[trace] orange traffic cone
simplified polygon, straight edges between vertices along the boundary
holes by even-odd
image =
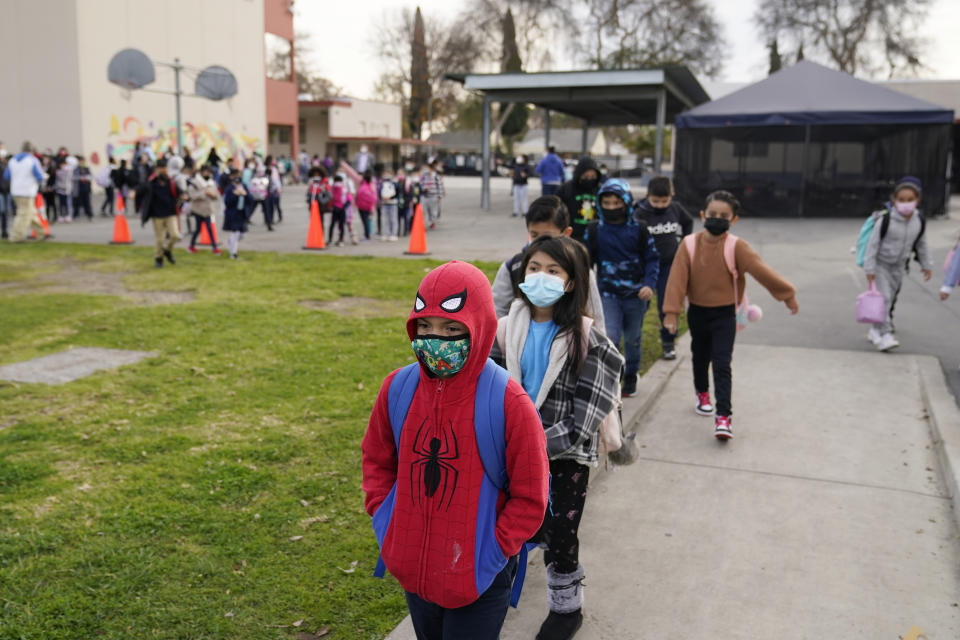
[[[109,244],[131,244],[133,243],[126,218],[121,211],[119,214],[114,216],[113,238]]]
[[[116,198],[116,209],[117,213],[123,214],[125,210],[125,204],[123,195],[121,193],[117,193]]]
[[[425,228],[423,220],[423,213],[421,205],[417,203],[411,227],[409,244],[408,249],[404,254],[413,255],[428,255]]]
[[[309,250],[323,250],[326,248],[323,230],[323,220],[319,208],[318,201],[312,200],[310,210],[310,219],[306,244],[302,249]]]
[[[42,194],[38,193],[35,200],[35,207],[38,213],[45,209],[45,202]]]
[[[37,210],[37,217],[41,224],[43,228],[45,235],[49,236],[51,232],[50,231],[49,223],[43,214],[41,214],[41,210]]]
[[[215,219],[212,215],[210,221],[210,225],[213,231],[213,236],[212,241],[206,225],[202,224],[200,226],[201,231],[198,244],[202,246],[212,246],[219,241],[218,240]]]

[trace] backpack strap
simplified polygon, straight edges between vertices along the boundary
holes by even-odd
[[[885,209],[879,214],[881,218],[880,240],[883,240],[887,234],[890,224],[890,218],[889,209]]]
[[[478,379],[476,397],[474,423],[479,454],[483,463],[485,473],[495,487],[502,491],[509,491],[509,481],[506,470],[505,419],[504,402],[506,388],[510,377],[507,371],[499,366],[492,360],[488,358]],[[524,583],[529,550],[537,545],[532,543],[526,543],[520,548],[517,571],[511,590],[510,605],[517,608]],[[485,396],[488,402],[479,400]]]
[[[502,491],[508,491],[508,480],[506,468],[505,419],[504,406],[504,399],[509,376],[507,371],[488,358],[477,381],[474,422],[478,451],[483,464],[485,473],[496,488]],[[485,398],[488,402],[482,402],[480,398]]]
[[[690,261],[692,267],[694,259],[696,249],[696,234],[691,233],[683,237],[683,244],[685,245]]]
[[[724,241],[723,253],[725,262],[728,270],[731,274],[733,278],[733,283],[735,294],[735,308],[739,309],[741,302],[740,293],[738,289],[738,280],[739,274],[737,269],[735,256],[736,244],[739,239],[736,235],[728,234]]]
[[[418,362],[414,362],[400,369],[394,376],[388,389],[388,405],[389,417],[396,447],[398,451],[402,428],[419,382],[419,370],[420,366]],[[387,569],[380,553],[373,573],[374,577],[383,578]]]
[[[924,235],[926,228],[926,218],[919,212],[915,215],[919,216],[921,227],[920,231],[915,240],[912,246],[912,251],[915,258],[919,263],[918,247],[920,240]]]
[[[388,391],[388,410],[396,447],[399,449],[401,431],[419,382],[419,374],[420,366],[418,362],[414,362],[400,369],[391,381]]]

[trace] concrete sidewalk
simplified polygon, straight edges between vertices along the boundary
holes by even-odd
[[[922,384],[939,370],[934,358],[742,345],[735,350],[734,441],[721,445],[712,436],[712,420],[694,415],[690,363],[685,356],[637,428],[642,459],[634,465],[593,476],[582,528],[581,560],[586,570],[586,618],[577,640],[671,637],[698,640],[717,638],[898,638],[917,626],[932,640],[960,637],[960,545],[948,485],[955,485],[951,468],[943,468],[946,484],[938,471],[938,442],[957,443],[955,436],[939,435],[934,443],[926,412],[936,405],[939,430],[960,431],[960,417],[940,379],[931,394]],[[510,610],[502,639],[533,639],[546,612],[544,573],[540,554],[532,560],[519,610]],[[390,637],[394,639],[413,637],[406,620]]]

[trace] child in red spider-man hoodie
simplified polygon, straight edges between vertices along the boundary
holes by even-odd
[[[544,431],[532,401],[518,382],[506,378],[502,401],[503,452],[510,493],[494,488],[485,477],[474,413],[489,404],[490,391],[487,359],[496,336],[497,322],[489,280],[478,268],[455,260],[434,269],[422,280],[406,328],[420,366],[410,376],[415,388],[405,418],[398,417],[392,383],[404,370],[394,371],[383,381],[362,443],[364,506],[373,519],[384,565],[404,589],[417,638],[497,639],[506,614],[521,547],[541,526],[547,505],[549,469]],[[397,446],[390,417],[403,423]]]

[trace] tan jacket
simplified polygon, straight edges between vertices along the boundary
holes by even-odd
[[[215,183],[212,179],[205,181],[200,175],[195,175],[187,180],[187,193],[190,199],[190,212],[202,217],[209,217],[213,215],[217,212],[217,204],[219,200],[219,193]]]
[[[734,290],[732,277],[725,264],[723,253],[723,242],[727,234],[716,237],[702,230],[696,236],[695,264],[691,265],[685,244],[681,243],[673,261],[667,285],[663,308],[666,316],[673,316],[674,321],[683,310],[685,296],[693,304],[706,307],[719,307],[734,304]],[[786,301],[796,296],[795,288],[767,265],[745,240],[739,239],[735,248],[735,257],[738,274],[738,289],[742,296],[746,283],[745,274],[749,273],[779,301]]]

